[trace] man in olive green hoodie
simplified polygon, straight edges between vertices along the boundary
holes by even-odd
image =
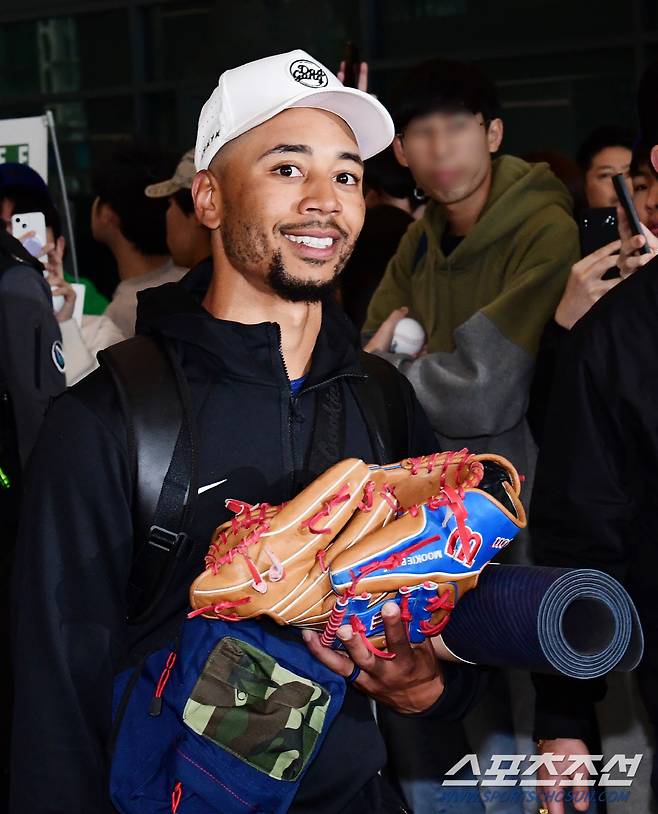
[[[397,133],[394,143],[397,159],[410,169],[417,184],[429,200],[424,216],[408,228],[371,302],[363,332],[374,334],[365,348],[392,361],[411,381],[443,448],[496,452],[509,458],[526,477],[524,500],[527,507],[537,451],[525,419],[535,356],[541,334],[561,298],[571,266],[579,258],[578,229],[572,217],[570,194],[545,164],[532,165],[509,155],[491,161],[502,141],[503,129],[495,87],[473,66],[438,59],[415,69],[401,86],[400,102],[393,107]],[[455,789],[443,789],[440,778],[466,751],[475,751],[488,766],[492,754],[533,753],[530,737],[532,704],[529,683],[509,689],[505,677],[496,675],[490,693],[466,724],[470,748],[466,747],[461,725],[455,722],[454,731],[439,741],[422,720],[403,720],[382,710],[379,719],[387,735],[390,769],[398,778],[416,814],[432,814],[448,805],[452,813],[522,814],[524,799],[482,800],[482,806],[454,799]],[[388,352],[396,323],[407,314],[421,323],[426,333],[426,352],[416,358]],[[525,541],[518,539],[506,555],[516,562],[527,561]]]
[[[371,302],[363,331],[375,334],[366,347],[393,361],[408,376],[445,450],[466,445],[474,451],[485,450],[507,455],[531,481],[536,451],[524,419],[538,339],[560,300],[571,265],[579,258],[577,227],[572,217],[570,194],[545,164],[531,165],[510,155],[491,160],[502,142],[503,129],[495,87],[473,66],[436,59],[414,70],[402,87],[404,95],[394,111],[397,134],[394,145],[399,162],[408,167],[429,201],[424,217],[409,227]],[[427,336],[427,354],[416,359],[387,352],[396,322],[404,315],[402,308],[422,324]]]

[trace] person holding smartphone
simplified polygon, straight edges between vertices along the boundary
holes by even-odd
[[[542,336],[537,358],[531,391],[528,419],[535,441],[541,445],[548,401],[553,383],[558,354],[565,338],[574,326],[596,303],[620,282],[623,274],[631,273],[621,259],[620,252],[622,244],[620,239],[611,239],[602,246],[587,254],[572,266],[565,289],[552,320],[547,325]],[[650,149],[640,140],[634,148],[630,168],[633,202],[640,220],[654,236],[658,236],[658,179],[651,167]],[[615,217],[614,232],[618,231]]]
[[[77,295],[74,288],[64,275],[64,263],[65,239],[61,232],[59,214],[50,199],[36,187],[24,185],[5,190],[0,189],[3,218],[10,228],[15,217],[26,213],[41,214],[41,223],[45,222],[45,235],[39,236],[38,244],[43,244],[36,250],[47,281],[50,286],[52,299],[51,307],[60,330],[66,385],[71,386],[97,367],[96,355],[98,351],[126,338],[109,317],[103,315],[85,314],[80,326],[74,316]],[[26,248],[35,233],[28,231],[22,233],[18,239]],[[95,288],[86,286],[84,290],[94,296]]]
[[[9,586],[22,494],[23,469],[34,446],[51,400],[65,389],[65,381],[60,328],[53,312],[51,289],[44,278],[42,265],[0,222],[0,335],[2,339],[2,354],[0,359],[0,645],[6,654],[9,647],[10,590]],[[3,703],[0,712],[0,774],[5,780],[0,791],[0,810],[6,810],[6,797],[11,709],[11,679],[4,673]]]
[[[658,338],[658,238],[644,225],[641,235],[633,235],[622,207],[617,211],[621,241],[617,263],[623,281],[590,309],[566,336],[557,371],[558,387],[554,388],[538,462],[530,518],[534,560],[541,565],[600,568],[624,582],[637,604],[645,636],[645,653],[637,674],[642,697],[655,732],[658,727],[658,611],[656,604],[658,549],[656,545],[658,464],[658,364],[656,357]],[[605,693],[604,681],[582,682],[545,678],[540,682],[535,730],[542,751],[560,754],[588,754],[587,735],[594,721],[594,705]],[[658,173],[658,61],[646,70],[639,88],[639,111],[642,131],[652,169]],[[658,766],[654,755],[651,786],[658,797]],[[563,814],[562,804],[553,800],[545,805],[551,814]],[[586,801],[577,810],[589,810]],[[559,766],[565,777],[569,767]],[[639,253],[647,245],[650,253]]]

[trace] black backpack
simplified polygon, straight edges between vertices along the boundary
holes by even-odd
[[[197,493],[197,442],[187,381],[174,351],[166,340],[138,335],[98,353],[99,364],[111,374],[128,429],[129,454],[133,464],[135,546],[129,589],[129,622],[138,623],[148,619],[167,589],[178,559],[188,547],[187,523],[192,514]],[[349,384],[364,417],[376,459],[373,463],[382,464],[408,456],[410,441],[410,392],[395,369],[381,358],[362,351],[360,359],[366,378],[349,378]],[[326,387],[326,400],[319,405],[313,441],[314,471],[321,471],[336,461],[335,450],[314,441],[332,436],[327,407],[342,401],[339,384]]]

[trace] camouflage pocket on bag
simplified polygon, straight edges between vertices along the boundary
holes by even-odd
[[[331,697],[324,688],[307,678],[299,676],[278,664],[271,656],[242,641],[227,637],[220,641],[211,653],[184,709],[183,720],[191,729],[274,779],[293,781],[297,779],[313,752],[318,737],[322,730]]]

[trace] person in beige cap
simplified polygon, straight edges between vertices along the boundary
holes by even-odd
[[[192,268],[211,255],[210,231],[201,224],[195,215],[193,198],[191,192],[192,182],[196,173],[194,162],[194,149],[189,149],[181,158],[172,177],[167,180],[147,186],[144,193],[151,198],[168,198],[168,207],[166,215],[166,240],[173,262],[180,267]]]
[[[133,335],[138,291],[180,279],[187,269],[196,265],[210,255],[210,233],[196,218],[190,189],[196,171],[194,165],[194,150],[189,150],[182,157],[172,177],[164,181],[147,186],[143,191],[149,199],[169,198],[166,213],[166,241],[171,257],[143,256],[146,268],[138,263],[139,247],[131,245],[116,225],[109,237],[110,226],[98,223],[104,218],[95,208],[94,221],[97,235],[105,235],[121,261],[118,265],[122,279],[105,314],[85,316],[81,325],[69,317],[64,321],[65,312],[71,311],[75,298],[75,290],[64,280],[60,257],[56,276],[70,306],[59,317],[66,360],[66,384],[71,386],[98,367],[97,353],[107,347]],[[134,275],[127,273],[127,269],[142,271]]]
[[[115,324],[124,337],[134,336],[138,291],[179,280],[186,272],[188,268],[178,266],[169,255],[165,239],[165,217],[166,205],[163,200],[147,199],[144,194],[145,186],[162,176],[163,170],[169,171],[170,164],[164,157],[144,147],[128,145],[119,149],[102,163],[94,175],[93,186],[96,196],[91,213],[91,230],[94,238],[108,247],[114,256],[120,281],[104,314]]]

